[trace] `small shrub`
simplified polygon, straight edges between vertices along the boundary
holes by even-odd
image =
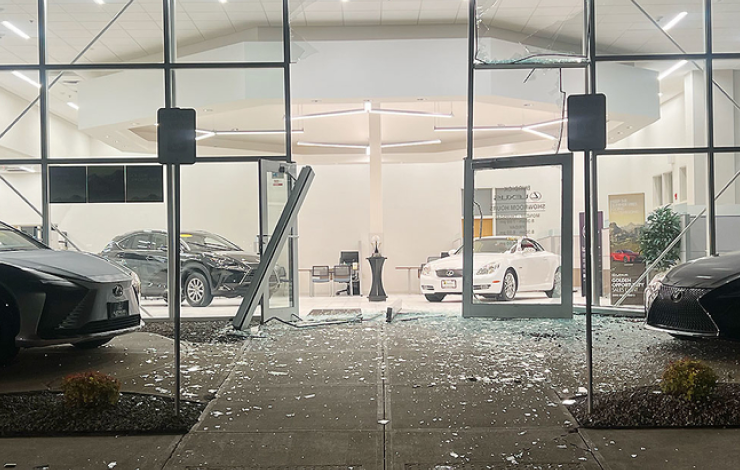
[[[84,407],[102,407],[114,405],[118,402],[121,384],[117,379],[108,375],[97,372],[84,372],[86,373],[70,374],[63,379],[61,387],[65,397],[65,401],[71,406]]]
[[[662,376],[661,387],[663,393],[674,396],[683,398],[690,401],[700,401],[709,397],[716,386],[718,378],[713,369],[700,361],[685,358],[681,360],[673,362],[667,367]]]

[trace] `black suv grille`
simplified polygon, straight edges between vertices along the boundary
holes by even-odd
[[[435,274],[439,277],[449,278],[456,277],[462,277],[462,269],[438,269]]]
[[[696,289],[667,286],[662,286],[648,313],[647,320],[648,325],[671,330],[699,333],[716,334],[717,328],[699,303],[699,299],[709,291],[705,289]]]

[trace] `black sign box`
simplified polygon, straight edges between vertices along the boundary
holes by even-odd
[[[591,94],[587,95],[570,95],[567,100],[568,114],[568,150],[573,151],[583,151],[604,150],[606,146],[606,96],[602,94]]]
[[[128,166],[126,169],[126,202],[132,203],[149,202],[164,202],[163,175],[162,166],[148,165],[146,166]]]
[[[124,166],[89,166],[87,171],[88,197],[87,203],[121,203],[125,202],[125,189]]]
[[[157,131],[158,149],[158,161],[162,164],[194,164],[196,160],[196,111],[192,109],[170,108],[160,108],[157,114],[158,127]]]
[[[53,166],[49,168],[49,177],[50,203],[87,203],[87,168],[84,166]]]

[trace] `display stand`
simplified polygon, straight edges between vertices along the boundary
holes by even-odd
[[[387,258],[380,256],[372,256],[366,259],[370,262],[372,277],[372,284],[368,300],[371,301],[386,301],[387,296],[382,283],[382,272],[384,263]]]

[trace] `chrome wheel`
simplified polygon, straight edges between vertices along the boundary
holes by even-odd
[[[187,285],[187,295],[189,300],[194,303],[200,303],[204,296],[205,291],[205,287],[201,279],[196,277],[192,277],[189,281]]]
[[[517,287],[516,278],[512,271],[507,271],[504,277],[503,284],[502,292],[502,296],[503,300],[512,300],[516,293]]]

